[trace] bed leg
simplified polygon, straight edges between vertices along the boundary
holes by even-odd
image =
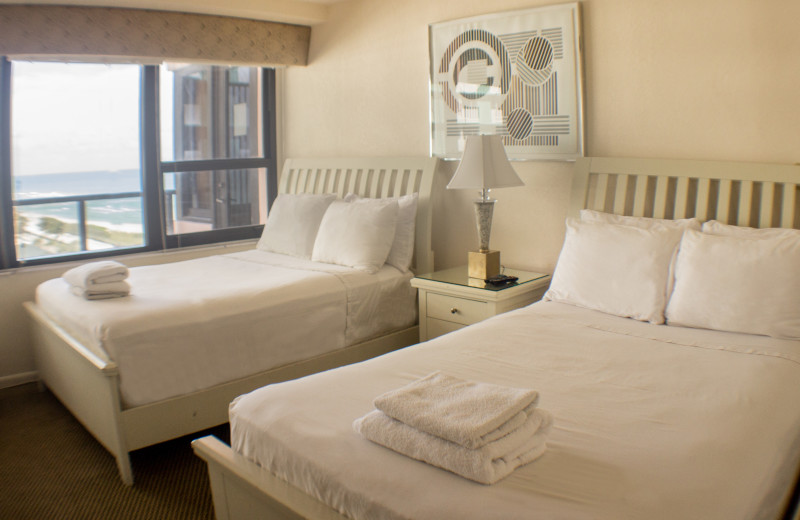
[[[133,475],[130,457],[128,452],[124,452],[116,455],[116,461],[121,479],[124,485],[129,487],[133,485]]]

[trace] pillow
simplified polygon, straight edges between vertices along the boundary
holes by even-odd
[[[280,253],[307,259],[311,258],[312,252],[321,220],[329,205],[336,199],[336,195],[298,194],[279,194],[275,200],[269,214],[260,239],[256,247],[260,250]]]
[[[701,221],[697,218],[679,219],[674,220],[650,218],[646,217],[625,216],[600,212],[594,210],[584,209],[580,211],[580,217],[582,221],[625,225],[647,229],[660,225],[682,230],[689,229],[701,230]],[[673,289],[674,277],[674,270],[677,251],[677,247],[670,263],[666,293],[668,298]]]
[[[681,238],[682,229],[655,224],[648,229],[629,226],[584,222],[568,219],[566,236],[549,289],[543,299],[589,308],[616,315],[659,324],[664,322],[664,309],[666,305],[669,268],[674,252]]]
[[[704,223],[702,227],[703,232],[716,235],[731,236],[754,239],[777,238],[781,237],[791,239],[800,239],[800,230],[787,228],[755,228],[731,225],[725,224],[716,220],[712,220]]]
[[[399,208],[397,201],[385,199],[362,199],[352,202],[334,201],[328,208],[321,222],[312,255],[312,260],[348,266],[371,273],[376,273],[386,261],[394,239]]]
[[[387,199],[388,200],[396,200],[399,206],[395,236],[392,247],[385,262],[395,267],[402,272],[407,272],[410,267],[414,251],[415,237],[415,226],[418,202],[418,193],[414,193],[408,195]],[[350,202],[361,199],[358,195],[351,193],[344,197],[345,202]]]
[[[673,325],[766,335],[800,340],[800,237],[794,239],[778,238],[753,239],[687,231],[683,238],[677,260],[675,287],[666,311],[667,322]]]
[[[700,230],[702,226],[698,218],[679,219],[674,220],[666,219],[660,219],[644,217],[626,216],[607,213],[586,209],[580,211],[580,221],[589,222],[604,223],[633,226],[643,228],[649,228],[659,225],[684,229],[693,229]]]

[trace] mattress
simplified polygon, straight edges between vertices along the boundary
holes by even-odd
[[[416,322],[415,292],[408,282],[412,275],[386,265],[374,275],[346,267],[319,263],[268,252],[255,250],[130,269],[131,295],[125,298],[90,301],[72,295],[66,282],[60,278],[47,281],[37,288],[36,305],[71,335],[102,358],[112,360],[119,366],[121,398],[125,407],[137,406],[197,391],[348,346],[412,325]]]
[[[532,518],[599,519],[741,519],[778,518],[786,504],[800,459],[800,343],[765,337],[654,325],[552,302],[542,302],[488,320],[419,345],[353,365],[262,388],[235,399],[230,408],[231,448],[352,519],[528,519]],[[399,454],[363,439],[351,429],[353,420],[371,411],[374,397],[438,370],[467,379],[537,389],[540,393],[539,406],[553,413],[555,420],[544,455],[494,485],[485,486]]]

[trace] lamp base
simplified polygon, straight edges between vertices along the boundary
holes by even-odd
[[[473,251],[468,252],[468,276],[471,278],[477,278],[483,280],[500,274],[500,251],[477,252]]]

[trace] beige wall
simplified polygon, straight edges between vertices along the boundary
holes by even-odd
[[[795,25],[800,16],[800,3],[795,0],[586,0],[581,3],[583,17],[587,155],[738,160],[791,163],[800,160],[800,67],[800,35]],[[405,0],[401,1],[355,0],[331,6],[328,21],[313,28],[308,67],[286,70],[285,156],[366,155],[426,155],[429,151],[428,24],[463,17],[557,3],[549,0]],[[570,164],[561,162],[521,162],[514,165],[527,186],[495,191],[496,205],[491,244],[502,252],[502,263],[515,267],[552,271],[560,249],[570,178]],[[477,244],[469,193],[443,190],[455,165],[448,163],[439,177],[434,219],[434,247],[437,269],[466,263],[466,252]]]
[[[800,161],[800,67],[799,1],[793,0],[587,0],[582,3],[585,48],[587,155],[672,157],[791,163]],[[556,3],[538,0],[354,0],[330,6],[327,21],[313,27],[308,67],[287,69],[282,127],[285,139],[284,156],[427,155],[429,150],[427,24],[462,17]],[[571,169],[565,162],[526,162],[514,164],[527,186],[496,191],[497,203],[491,245],[501,250],[504,265],[552,271],[561,245]],[[34,369],[21,302],[31,298],[38,281],[60,275],[61,268],[0,273],[0,385]],[[437,176],[434,241],[438,269],[465,263],[467,251],[477,243],[470,193],[443,189],[456,165],[447,162]],[[131,260],[130,264],[180,258],[155,255]]]

